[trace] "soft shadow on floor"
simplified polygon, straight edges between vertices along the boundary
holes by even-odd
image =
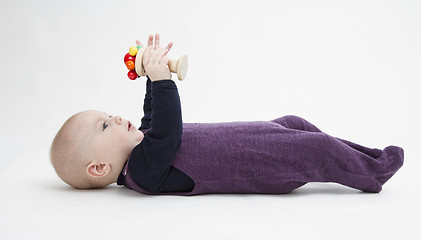
[[[291,197],[301,196],[314,195],[348,195],[369,194],[373,194],[371,193],[366,193],[362,191],[337,184],[333,183],[309,183],[287,194],[284,194],[284,196]]]
[[[185,197],[203,196],[212,197],[245,197],[268,196],[291,197],[297,197],[313,195],[350,195],[369,194],[373,193],[366,193],[361,191],[337,184],[331,183],[309,183],[289,193],[285,194],[205,194],[190,196],[182,196]],[[127,196],[136,197],[146,196],[150,197],[154,197],[156,195],[149,195],[137,192],[133,190],[124,187],[118,186],[112,186],[115,188],[117,193]],[[173,196],[171,195],[162,195],[165,196]]]
[[[195,195],[198,196],[206,196],[231,197],[235,196],[240,197],[267,196],[294,197],[299,197],[313,195],[350,195],[369,194],[373,193],[366,193],[361,191],[337,184],[331,183],[309,183],[289,193],[285,194],[209,194]],[[43,184],[43,187],[54,191],[61,192],[72,193],[70,192],[79,193],[106,193],[114,192],[116,195],[120,195],[130,197],[156,197],[153,195],[143,194],[127,188],[123,186],[118,186],[115,184],[113,184],[101,189],[94,189],[84,190],[76,189],[64,184],[53,183]],[[186,197],[192,197],[191,195]]]
[[[76,189],[68,185],[60,183],[45,183],[47,184],[43,184],[43,188],[58,192],[67,193],[96,193],[94,194],[101,193],[107,193],[107,194],[111,193],[117,195],[123,195],[137,197],[147,196],[149,195],[142,194],[122,186],[118,186],[115,184],[110,185],[104,188],[96,189],[86,189],[88,190],[80,189]]]

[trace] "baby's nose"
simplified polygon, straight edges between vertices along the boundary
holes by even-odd
[[[121,124],[123,119],[122,118],[121,116],[115,116],[115,121],[119,124]]]

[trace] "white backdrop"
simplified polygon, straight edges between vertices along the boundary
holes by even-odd
[[[344,239],[364,237],[391,239],[407,233],[416,235],[414,219],[420,217],[420,135],[421,23],[421,2],[415,0],[377,1],[226,1],[76,1],[19,0],[0,2],[0,70],[0,111],[2,115],[0,122],[0,175],[2,196],[0,202],[0,239],[39,239],[143,237],[150,239],[167,237],[223,239],[269,237]],[[114,115],[119,114],[139,125],[145,87],[145,80],[129,81],[123,58],[137,38],[145,43],[148,35],[159,31],[163,45],[174,40],[174,46],[169,55],[172,59],[186,53],[189,57],[188,77],[182,82],[177,81],[181,98],[184,122],[204,122],[269,120],[288,114],[300,115],[327,133],[371,147],[383,148],[390,144],[405,148],[405,165],[385,186],[381,194],[364,194],[333,184],[310,184],[287,196],[247,195],[215,195],[192,197],[150,197],[114,186],[98,191],[78,191],[70,189],[56,177],[48,158],[49,145],[63,122],[74,113],[88,109],[98,109]]]

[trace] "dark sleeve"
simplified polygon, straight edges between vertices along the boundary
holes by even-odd
[[[150,105],[151,111],[149,123],[150,127],[141,143],[134,148],[131,155],[129,163],[129,171],[134,181],[140,186],[146,190],[151,192],[174,191],[185,191],[192,188],[186,186],[186,182],[193,183],[191,179],[182,172],[172,166],[173,161],[178,150],[181,144],[182,128],[181,106],[177,88],[175,84],[172,80],[163,80],[150,83]]]
[[[160,191],[161,192],[189,192],[193,190],[194,188],[194,181],[187,175],[183,172],[176,168],[172,167],[171,168],[171,169],[167,179],[164,183]]]
[[[151,116],[152,112],[151,103],[151,81],[148,76],[147,78],[146,85],[146,92],[144,100],[143,109],[144,115],[142,119],[141,120],[141,125],[139,128],[139,130],[149,129],[150,128]]]

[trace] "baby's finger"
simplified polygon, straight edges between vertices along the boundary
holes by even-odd
[[[138,46],[142,46],[143,48],[143,46],[139,40],[136,40],[136,45]]]
[[[147,47],[145,51],[144,50],[143,59],[143,65],[146,66],[149,64],[150,54],[151,47]]]
[[[168,49],[164,48],[160,48],[156,50],[158,55],[160,58],[164,56],[168,51]]]
[[[160,59],[164,57],[165,57],[169,50],[166,48],[160,48],[158,51],[158,58]]]
[[[149,35],[148,42],[148,47],[153,46],[153,35],[151,35],[153,34]]]
[[[167,45],[168,46],[164,48],[168,50],[167,53],[169,52],[173,45],[173,42],[171,42]]]
[[[155,44],[154,49],[156,49],[160,47],[160,37],[158,33],[156,33],[155,36]]]
[[[164,56],[160,59],[159,64],[166,65],[168,65],[169,59],[166,55]]]

